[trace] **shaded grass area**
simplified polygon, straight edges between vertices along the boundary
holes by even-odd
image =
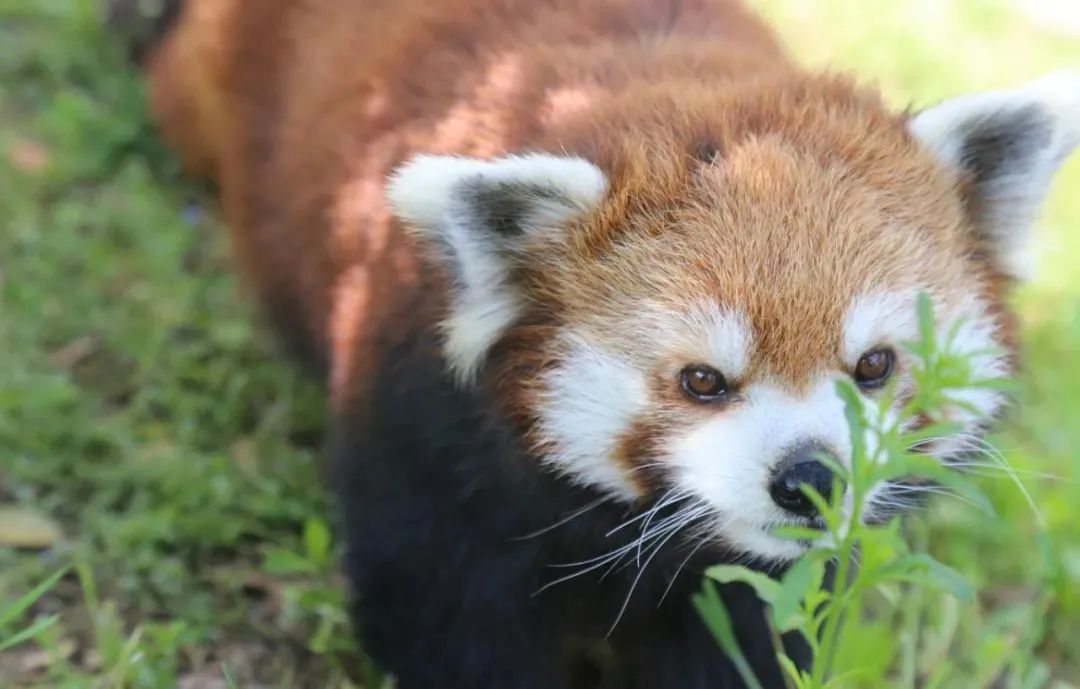
[[[0,654],[0,687],[225,687],[225,669],[238,686],[347,687],[343,669],[359,667],[346,630],[329,532],[330,510],[319,484],[321,407],[317,390],[286,366],[243,300],[227,261],[227,248],[207,191],[179,176],[175,159],[158,144],[143,112],[141,91],[115,40],[100,33],[97,7],[88,0],[0,0],[0,508],[1,543],[6,521],[39,541],[35,548],[0,547],[0,603],[14,599],[62,567],[74,565],[51,591],[0,632],[1,637],[51,613],[59,616],[36,642]],[[888,686],[919,686],[939,675],[946,687],[1080,685],[1080,374],[1080,285],[1071,280],[1080,251],[1080,161],[1072,161],[1054,192],[1041,238],[1043,274],[1016,299],[1024,318],[1027,367],[1020,410],[995,440],[1029,488],[1039,514],[999,471],[986,470],[985,487],[999,514],[992,520],[956,500],[942,500],[910,529],[938,558],[962,571],[981,592],[974,606],[914,594],[898,618],[867,621],[847,630],[842,662],[889,672],[896,654],[915,654],[916,677],[895,677]],[[879,81],[897,105],[928,103],[951,93],[1024,81],[1057,65],[1080,65],[1080,40],[1034,28],[1004,2],[915,0],[905,3],[792,0],[760,2],[806,62],[844,66]]]
[[[140,89],[118,46],[100,34],[97,10],[90,2],[40,2],[0,4],[0,223],[0,309],[0,502],[19,507],[24,530],[45,518],[58,523],[62,535],[43,552],[0,548],[0,601],[10,599],[64,563],[78,566],[32,609],[32,614],[61,613],[41,644],[0,655],[0,685],[175,687],[182,677],[219,676],[222,663],[243,686],[257,679],[273,686],[333,686],[340,681],[335,654],[349,651],[333,558],[325,534],[329,508],[319,484],[320,402],[317,390],[284,365],[239,295],[209,194],[179,176],[174,159],[158,144],[144,114]]]

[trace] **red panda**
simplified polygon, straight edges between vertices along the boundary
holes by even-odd
[[[891,380],[902,398],[912,393],[911,363],[901,344],[915,335],[915,297],[924,291],[984,378],[1011,371],[1015,325],[1004,298],[1022,271],[1025,239],[1055,170],[1080,139],[1080,76],[1059,72],[1021,88],[957,97],[919,112],[892,112],[875,92],[844,76],[808,71],[791,60],[768,27],[735,0],[303,0],[187,0],[145,64],[152,112],[190,169],[217,181],[239,264],[282,336],[325,378],[332,411],[331,446],[357,628],[378,663],[396,675],[400,689],[639,687],[683,689],[744,686],[687,601],[706,564],[751,560],[781,569],[803,546],[770,533],[777,524],[814,524],[815,509],[798,488],[805,482],[827,494],[834,482],[819,453],[849,462],[852,447],[835,380],[852,379],[870,400]],[[782,686],[760,603],[747,589],[723,589],[745,651],[764,686]],[[976,434],[1006,401],[999,392],[982,388],[966,393],[954,419]],[[944,441],[932,453],[945,462],[964,448]],[[788,638],[789,653],[805,664],[805,643]],[[885,488],[870,507],[891,505]]]

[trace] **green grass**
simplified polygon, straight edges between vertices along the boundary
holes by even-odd
[[[44,553],[0,549],[0,601],[12,599],[64,563],[77,563],[77,573],[64,578],[30,613],[61,615],[37,645],[25,645],[0,656],[0,685],[175,687],[178,673],[218,673],[224,663],[242,686],[256,679],[274,686],[326,687],[340,685],[339,657],[349,655],[335,567],[318,547],[304,545],[303,532],[324,529],[329,507],[319,483],[320,403],[318,392],[282,363],[239,296],[209,194],[178,175],[175,160],[159,146],[143,112],[141,89],[115,46],[99,33],[97,16],[88,2],[0,3],[0,249],[0,350],[0,500],[46,515],[61,525],[63,537]],[[290,568],[281,565],[289,551],[295,554]],[[39,648],[54,656],[43,663]]]
[[[0,0],[0,507],[0,540],[14,506],[25,520],[50,520],[61,535],[39,527],[48,549],[0,548],[0,640],[34,637],[0,653],[0,687],[171,687],[204,679],[208,686],[349,687],[343,668],[358,668],[341,611],[341,589],[327,532],[329,505],[319,483],[321,406],[317,392],[282,362],[239,293],[210,194],[178,174],[175,159],[158,144],[143,112],[140,88],[114,41],[102,35],[90,0]],[[994,520],[956,500],[943,500],[909,526],[910,537],[967,577],[977,593],[973,604],[913,592],[896,619],[879,617],[845,639],[838,662],[883,668],[899,652],[911,661],[912,677],[896,676],[891,686],[910,687],[949,667],[944,687],[1017,687],[1080,686],[1080,312],[1080,281],[1071,280],[1080,249],[1080,161],[1074,159],[1059,180],[1040,237],[1043,273],[1016,298],[1025,323],[1022,405],[995,441],[1028,484],[1044,525],[1011,483],[991,476],[980,482],[1000,516]],[[1033,27],[1005,3],[986,0],[885,2],[846,0],[763,0],[762,5],[802,60],[852,69],[879,82],[896,105],[925,104],[952,93],[1020,82],[1061,65],[1080,66],[1080,40]],[[73,568],[39,598],[33,588],[70,564]]]

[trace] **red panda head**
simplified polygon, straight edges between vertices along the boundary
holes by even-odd
[[[941,333],[956,327],[955,347],[971,354],[978,379],[1008,374],[1013,327],[1002,298],[1019,270],[1025,239],[1055,170],[1080,139],[1080,76],[1057,74],[1020,89],[955,98],[912,116],[888,114],[875,97],[832,78],[694,94],[679,98],[628,95],[560,139],[563,154],[536,153],[485,160],[421,155],[397,170],[388,186],[388,201],[446,268],[450,293],[443,329],[445,360],[464,386],[481,377],[522,424],[535,452],[552,470],[626,500],[688,499],[709,514],[717,538],[736,550],[771,559],[796,556],[801,546],[769,534],[775,525],[805,523],[814,515],[797,488],[803,481],[825,491],[832,482],[815,458],[820,451],[850,462],[849,429],[834,382],[852,378],[870,401],[893,380],[898,407],[912,392],[911,362],[902,344],[916,337],[916,296],[929,293]],[[1006,401],[1000,393],[981,387],[964,392],[951,418],[977,434]],[[964,439],[935,444],[934,455],[946,461],[964,449]]]

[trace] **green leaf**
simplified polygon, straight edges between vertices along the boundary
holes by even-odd
[[[941,486],[949,489],[970,503],[988,516],[995,516],[996,512],[992,504],[985,494],[961,473],[942,464],[936,459],[927,455],[910,454],[893,460],[883,473],[882,478],[886,479],[920,477],[929,479]]]
[[[947,591],[958,600],[965,603],[970,603],[974,601],[974,594],[970,585],[964,576],[954,569],[935,559],[931,555],[923,553],[913,556],[925,562],[927,567],[928,581]]]
[[[844,689],[853,686],[853,681],[861,679],[870,679],[870,672],[864,668],[853,668],[843,673],[830,678],[826,685],[827,688]]]
[[[989,378],[987,379],[981,379],[968,382],[965,387],[969,388],[984,389],[989,389],[1009,393],[1018,393],[1022,388],[1018,381],[1008,378]]]
[[[232,677],[227,665],[228,664],[222,663],[221,666],[222,675],[228,689],[238,689],[235,681]]]
[[[922,345],[926,347],[927,352],[932,351],[934,347],[935,337],[935,333],[933,307],[929,294],[921,290],[917,297],[916,307],[918,327]]]
[[[0,653],[37,637],[41,632],[55,624],[59,620],[59,615],[53,615],[44,617],[38,619],[28,627],[6,638],[0,640]]]
[[[956,436],[964,431],[964,425],[958,422],[940,422],[931,424],[920,429],[914,430],[901,435],[904,446],[909,447],[916,443],[930,438],[949,437]],[[916,410],[911,410],[908,414],[909,416],[914,415]]]
[[[707,577],[722,583],[742,582],[751,586],[762,600],[771,605],[780,591],[780,583],[764,574],[739,565],[717,565],[707,569],[705,573]]]
[[[905,581],[920,585],[929,586],[949,593],[960,601],[966,603],[971,603],[974,599],[973,591],[964,577],[955,570],[936,560],[928,554],[920,553],[903,556],[867,574],[865,583],[888,581]]]
[[[344,606],[344,600],[341,592],[336,589],[318,587],[304,590],[299,593],[296,598],[296,604],[300,607],[306,610],[314,611],[322,607],[328,607],[334,609],[342,609]]]
[[[842,516],[841,504],[843,493],[839,488],[839,479],[834,473],[832,495],[836,497],[837,504],[833,505],[813,487],[806,484],[801,484],[800,489],[816,508],[821,518],[825,521],[829,531],[834,533],[839,531]]]
[[[29,591],[18,598],[11,604],[0,610],[0,629],[19,617],[35,602],[57,583],[67,573],[67,567],[54,573]]]
[[[949,677],[952,672],[953,667],[951,663],[948,659],[943,659],[940,665],[937,666],[926,681],[924,689],[938,689],[945,686],[945,682]]]
[[[319,565],[324,565],[329,562],[331,554],[331,533],[323,520],[316,518],[310,518],[305,521],[303,533],[303,541],[306,554],[313,562]]]
[[[283,549],[270,549],[265,553],[263,567],[266,572],[273,574],[308,574],[317,572],[318,568],[314,563],[299,554]]]
[[[362,665],[363,687],[374,689],[384,689],[385,686],[381,672],[374,663],[365,655],[361,661]]]
[[[850,470],[851,483],[855,483],[858,465],[866,460],[866,450],[864,433],[868,425],[863,414],[863,405],[861,396],[852,383],[846,380],[838,380],[835,386],[836,390],[844,405],[844,414],[848,424],[852,460]]]
[[[790,540],[816,542],[829,534],[827,531],[808,527],[785,525],[776,527],[770,531],[771,535]]]
[[[810,675],[800,670],[790,658],[781,653],[778,657],[778,661],[787,678],[789,679],[794,689],[807,689],[812,686]]]
[[[802,604],[808,592],[814,592],[820,589],[824,571],[823,561],[828,555],[826,551],[815,550],[809,552],[793,564],[781,579],[779,589],[771,604],[772,618],[777,629],[783,633],[798,628],[805,619]]]
[[[693,603],[718,644],[732,662],[743,681],[749,689],[764,689],[751,668],[736,638],[730,617],[715,585],[706,580],[700,593],[693,595]]]

